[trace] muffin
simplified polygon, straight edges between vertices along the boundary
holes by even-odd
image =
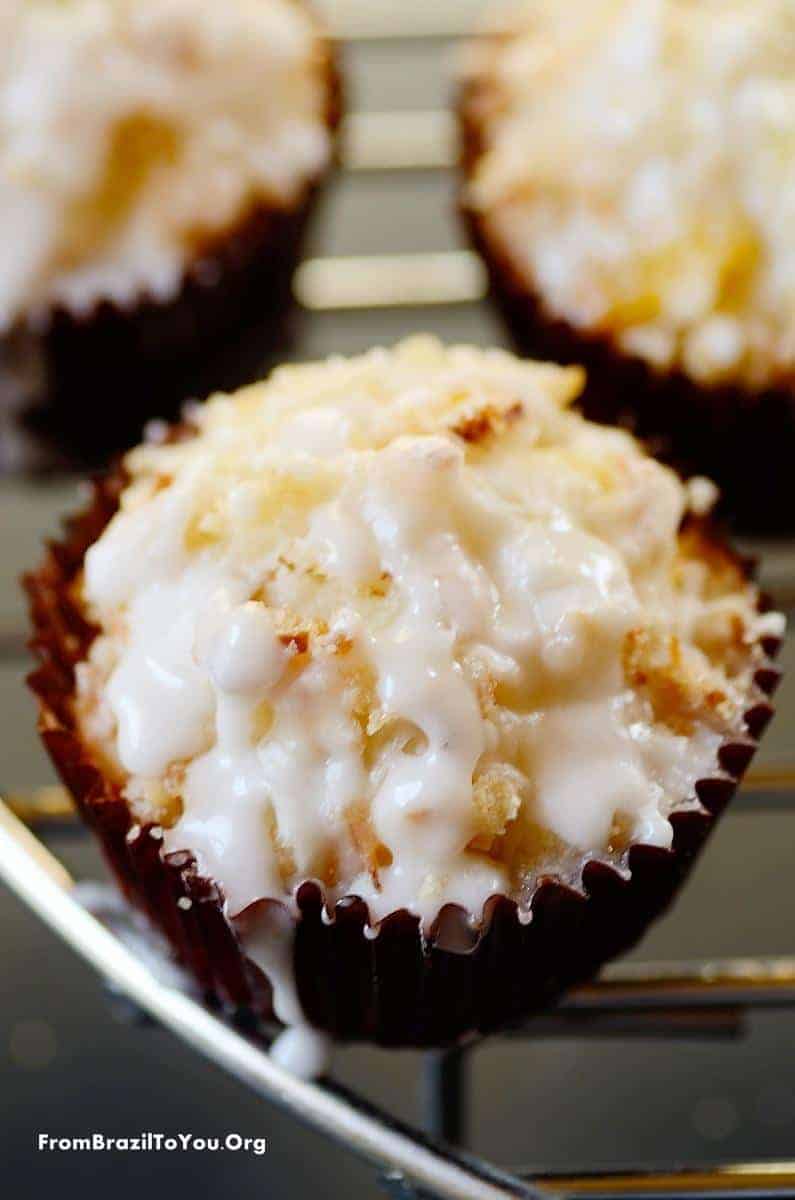
[[[0,216],[5,240],[0,271],[0,350],[5,461],[14,460],[13,422],[57,438],[80,457],[101,461],[109,450],[136,441],[145,418],[176,414],[185,398],[259,377],[263,354],[281,343],[286,333],[291,277],[319,187],[329,169],[339,112],[339,85],[329,42],[307,7],[293,0],[74,0],[68,3],[5,0],[0,57]]]
[[[783,617],[766,609],[744,566],[711,530],[706,513],[715,491],[704,478],[684,483],[626,433],[588,422],[573,409],[583,372],[419,337],[354,359],[279,368],[267,381],[199,406],[182,426],[129,452],[120,471],[95,484],[93,501],[27,580],[40,665],[29,681],[39,700],[42,739],[128,895],[168,937],[203,989],[267,1022],[304,1023],[342,1038],[431,1046],[507,1024],[543,1006],[634,942],[671,897],[747,765],[768,717]]]
[[[518,348],[530,354],[587,366],[586,412],[594,418],[627,422],[673,462],[712,476],[723,490],[726,511],[744,527],[764,532],[795,528],[789,465],[795,448],[795,197],[795,8],[786,0],[594,0],[580,21],[555,0],[536,0],[521,7],[509,27],[472,45],[466,58],[460,108],[464,147],[463,213],[490,270],[493,292]]]

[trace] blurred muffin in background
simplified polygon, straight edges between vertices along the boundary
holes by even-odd
[[[291,277],[318,187],[330,168],[339,109],[339,85],[329,45],[306,5],[290,0],[75,0],[69,3],[5,0],[0,57],[0,333],[4,353],[5,460],[16,454],[8,430],[8,412],[40,409],[41,425],[90,459],[135,439],[144,418],[174,411],[185,397],[237,382],[252,374],[234,335],[255,324],[259,357],[284,338]]]
[[[723,488],[727,508],[741,524],[763,530],[795,526],[790,469],[795,440],[795,6],[787,0],[595,0],[573,21],[570,7],[548,0],[523,5],[506,30],[473,43],[465,63],[460,113],[464,137],[464,211],[474,238],[490,268],[493,290],[517,344],[529,354],[585,364],[590,378],[585,407],[597,419],[626,419],[681,465],[710,474]]]

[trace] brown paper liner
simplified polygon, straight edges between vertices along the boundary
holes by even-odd
[[[553,1003],[568,986],[591,977],[605,961],[633,945],[653,918],[666,908],[732,794],[773,711],[770,699],[780,676],[771,659],[778,649],[777,639],[764,639],[745,718],[746,734],[723,744],[715,777],[701,780],[687,810],[673,813],[673,850],[635,844],[628,852],[629,878],[603,862],[587,862],[579,889],[550,874],[539,879],[530,903],[530,919],[521,919],[515,901],[506,896],[491,897],[476,928],[460,907],[443,908],[429,936],[423,938],[417,918],[402,909],[381,920],[376,938],[365,936],[369,910],[358,896],[342,898],[327,915],[320,885],[309,880],[298,888],[294,951],[295,974],[301,1003],[310,1022],[338,1038],[374,1041],[386,1045],[445,1045],[471,1034],[499,1029]],[[237,928],[226,916],[220,886],[200,875],[189,852],[163,855],[159,829],[136,824],[118,787],[102,770],[80,738],[72,710],[76,664],[85,658],[97,631],[83,616],[71,588],[87,551],[115,512],[125,476],[120,469],[95,483],[89,508],[67,522],[62,540],[49,544],[43,564],[24,579],[35,632],[31,645],[40,663],[28,680],[40,703],[39,731],[57,770],[98,840],[125,895],[164,935],[205,994],[262,1022],[273,1019],[269,984],[243,953]]]
[[[102,466],[114,453],[138,442],[143,424],[150,418],[174,419],[187,399],[200,399],[217,390],[232,390],[261,376],[275,356],[290,344],[296,315],[292,294],[292,277],[323,190],[325,175],[308,182],[294,206],[282,209],[263,202],[248,210],[236,225],[207,241],[196,253],[176,296],[165,303],[145,296],[126,306],[103,300],[83,315],[56,307],[34,326],[23,322],[0,341],[0,467],[27,470]],[[335,135],[342,114],[342,85],[338,66],[328,49],[327,127]]]
[[[739,530],[758,533],[786,533],[795,531],[795,492],[792,481],[792,463],[795,458],[795,376],[782,379],[779,384],[755,391],[736,385],[700,385],[680,369],[659,372],[642,359],[620,351],[607,332],[588,332],[547,311],[541,293],[490,235],[484,215],[462,203],[461,212],[470,240],[486,264],[492,296],[518,353],[530,357],[586,367],[587,385],[578,403],[588,417],[599,422],[624,425],[649,443],[650,450],[685,474],[705,474],[717,483],[722,493],[720,512]],[[480,118],[482,99],[477,83],[464,89],[458,108],[462,142],[461,166],[464,180],[471,176],[484,144]]]

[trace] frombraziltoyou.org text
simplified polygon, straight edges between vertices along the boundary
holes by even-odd
[[[99,1131],[75,1136],[64,1136],[42,1133],[36,1134],[36,1146],[39,1151],[60,1153],[77,1152],[162,1152],[169,1153],[192,1152],[239,1152],[262,1156],[267,1152],[267,1141],[266,1137],[246,1136],[233,1132],[217,1136],[200,1136],[189,1133],[179,1133],[167,1134],[162,1132],[145,1131],[129,1136],[107,1135]]]

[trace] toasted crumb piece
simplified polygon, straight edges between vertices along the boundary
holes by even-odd
[[[281,644],[293,650],[296,655],[304,655],[310,652],[310,647],[313,640],[324,638],[329,634],[328,625],[326,621],[320,619],[302,618],[286,609],[272,609],[271,614]]]
[[[514,401],[503,407],[493,403],[487,403],[462,414],[451,428],[453,433],[469,444],[478,444],[490,436],[503,433],[508,423],[522,415],[523,409],[520,402]]]
[[[369,809],[363,801],[350,806],[346,814],[348,828],[355,847],[365,865],[376,889],[380,888],[379,871],[391,864],[393,860],[391,852],[378,838],[372,825]]]
[[[374,582],[367,585],[367,590],[370,595],[375,598],[383,598],[389,593],[392,583],[392,576],[386,571],[381,573],[380,577]]]
[[[358,725],[363,739],[367,736],[369,723],[378,707],[375,699],[376,679],[374,671],[369,664],[358,662],[355,667],[346,676],[346,680],[349,691],[351,710],[351,715]]]
[[[679,553],[685,565],[694,562],[701,566],[703,577],[701,596],[704,600],[711,600],[744,592],[746,583],[741,566],[734,555],[714,538],[709,536],[702,522],[692,520],[686,522],[679,535],[678,542]]]
[[[255,707],[252,715],[250,733],[251,744],[256,744],[262,741],[269,733],[274,723],[275,715],[273,706],[268,699],[262,699]]]
[[[133,811],[141,821],[149,822],[153,821],[163,828],[167,829],[173,827],[181,817],[183,812],[182,789],[183,791],[185,769],[183,764],[172,764],[167,770],[162,780],[142,778],[130,779],[124,791]]]
[[[464,655],[462,664],[467,676],[474,686],[481,712],[484,717],[488,717],[494,711],[496,704],[495,698],[497,687],[493,674],[489,671],[481,656],[476,653],[469,653]]]
[[[316,857],[309,872],[313,876],[328,888],[333,888],[337,886],[340,880],[340,871],[339,856],[336,849],[333,845],[327,844]]]
[[[490,854],[495,840],[505,834],[510,823],[516,819],[521,806],[520,778],[515,770],[503,764],[493,764],[483,769],[473,781],[473,802],[475,813],[476,833],[467,846],[471,850]]]
[[[285,887],[291,878],[296,874],[296,863],[291,850],[281,837],[274,807],[269,804],[265,810],[265,827],[268,838],[275,851],[277,866],[282,883]]]
[[[307,654],[309,646],[309,630],[297,630],[290,633],[280,633],[278,636],[279,641],[286,647],[294,649],[296,654]]]
[[[719,685],[720,678],[696,652],[686,650],[676,636],[647,629],[635,629],[627,635],[623,648],[623,663],[625,676],[629,685],[649,698],[656,719],[678,734],[690,736],[697,721],[709,721],[714,718],[729,719],[734,713],[725,688]]]
[[[746,666],[748,634],[743,617],[736,607],[727,604],[727,606],[708,613],[693,626],[693,640],[701,651],[709,658],[712,663],[724,670],[731,676],[736,668],[742,670]]]
[[[634,825],[633,820],[626,814],[617,811],[614,816],[608,839],[607,849],[609,853],[623,854],[631,844]]]
[[[490,857],[504,865],[508,872],[512,887],[516,892],[521,893],[528,883],[536,879],[546,871],[558,875],[564,873],[566,864],[571,858],[572,848],[550,831],[529,818],[525,810],[520,810],[516,820],[509,824],[503,837],[496,839],[492,847]]]
[[[187,523],[184,534],[184,541],[185,549],[191,553],[195,553],[210,545],[219,541],[224,537],[227,527],[226,517],[222,510],[220,500],[217,499],[211,507],[204,511],[197,511]]]

